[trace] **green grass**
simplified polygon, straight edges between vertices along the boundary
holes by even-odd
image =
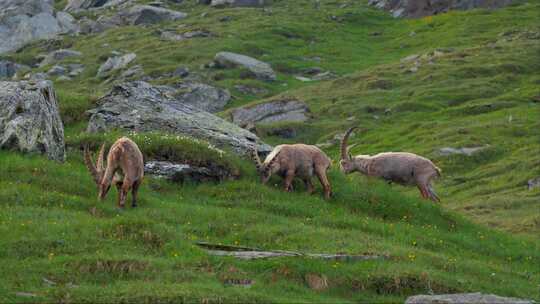
[[[232,302],[318,302],[323,303],[402,302],[407,296],[420,293],[483,292],[540,300],[540,241],[539,190],[527,191],[527,179],[540,176],[539,91],[540,81],[538,3],[533,1],[495,11],[477,10],[450,13],[416,20],[395,19],[366,5],[365,1],[351,1],[343,8],[340,1],[323,0],[319,10],[309,0],[275,0],[270,12],[259,9],[211,9],[188,1],[172,7],[190,14],[184,21],[147,27],[120,27],[95,35],[68,37],[52,42],[39,42],[6,57],[21,63],[34,64],[36,55],[58,48],[70,48],[83,52],[83,58],[68,58],[64,63],[80,61],[86,72],[69,82],[55,82],[65,129],[68,158],[63,165],[35,155],[0,150],[0,261],[0,302],[146,302],[150,303],[183,302],[225,303]],[[357,175],[343,176],[334,162],[330,175],[335,197],[325,202],[318,184],[316,194],[308,196],[302,183],[295,184],[294,193],[282,193],[278,177],[266,186],[260,185],[251,162],[216,150],[206,143],[164,134],[127,134],[137,142],[146,158],[189,162],[198,165],[216,164],[240,175],[240,179],[219,184],[178,185],[147,177],[141,189],[139,208],[116,212],[114,189],[104,203],[96,202],[97,189],[82,162],[80,147],[88,143],[96,151],[101,142],[110,143],[123,132],[86,135],[87,110],[115,83],[96,79],[97,70],[113,50],[138,54],[134,64],[142,65],[146,74],[156,77],[185,65],[208,82],[229,89],[235,98],[220,115],[225,118],[230,108],[288,96],[307,102],[314,117],[304,124],[256,125],[258,134],[269,143],[324,143],[354,124],[362,130],[350,138],[353,153],[372,154],[384,151],[410,151],[430,157],[443,171],[443,178],[435,184],[443,203],[439,205],[420,199],[416,189],[400,187]],[[251,261],[212,257],[193,244],[198,241],[317,253],[382,254],[390,256],[385,260],[339,263],[306,258],[285,258]],[[233,51],[268,61],[278,73],[278,81],[269,83],[249,78],[243,70],[200,69],[220,51]],[[333,81],[303,83],[293,77],[303,69],[318,66],[340,75]],[[205,28],[215,36],[174,42],[159,40],[158,29],[181,32]],[[472,157],[438,155],[439,147],[490,146]],[[311,273],[327,276],[330,288],[319,293],[309,289],[304,276]],[[241,94],[233,87],[239,83],[267,89],[263,98]],[[255,283],[248,289],[224,284],[229,279],[252,279]],[[414,64],[399,60],[413,54],[421,54],[418,72],[407,72]],[[285,128],[295,131],[296,138],[281,138],[276,134]],[[334,143],[324,149],[334,160],[338,157],[338,146]],[[163,77],[152,82],[166,85],[177,80]],[[15,295],[19,291],[37,295],[31,299]],[[64,6],[66,1],[55,1],[57,9]],[[231,21],[219,22],[223,16],[231,16]]]
[[[3,262],[0,293],[4,302],[29,300],[15,296],[15,292],[30,292],[37,295],[36,301],[108,302],[113,301],[161,302],[196,301],[205,298],[212,302],[227,301],[279,302],[298,301],[321,302],[396,301],[415,293],[438,292],[481,291],[513,296],[538,298],[536,283],[540,277],[539,241],[494,231],[472,223],[455,213],[411,196],[404,196],[379,181],[368,181],[369,188],[332,170],[331,175],[336,195],[329,201],[322,200],[320,186],[316,195],[306,195],[299,184],[295,193],[285,193],[273,186],[262,186],[252,177],[217,185],[179,186],[148,178],[142,189],[140,207],[116,213],[113,193],[103,204],[95,201],[95,187],[77,155],[71,155],[65,165],[49,161],[41,157],[0,152],[4,164],[0,190],[0,228],[2,232],[0,256]],[[283,258],[271,260],[244,262],[228,258],[212,257],[193,245],[195,241],[201,241],[307,252],[388,254],[389,260],[358,262],[336,262],[299,258]],[[309,272],[328,276],[330,287],[326,292],[313,293],[303,279]],[[226,278],[252,279],[256,282],[251,289],[223,286]],[[53,281],[56,285],[48,287],[43,278]]]

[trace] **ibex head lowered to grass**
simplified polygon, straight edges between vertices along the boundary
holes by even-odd
[[[340,168],[343,173],[348,174],[358,171],[364,175],[378,177],[393,182],[408,186],[415,185],[419,188],[422,197],[438,202],[440,201],[431,184],[432,179],[441,176],[441,170],[437,167],[428,159],[412,153],[402,152],[392,152],[380,153],[373,156],[367,155],[358,155],[353,157],[349,152],[349,148],[347,142],[350,135],[355,128],[353,127],[346,132],[341,143],[341,153]]]
[[[273,174],[277,174],[284,178],[284,185],[285,191],[292,191],[292,184],[294,177],[298,177],[303,180],[309,193],[313,193],[314,188],[311,180],[314,174],[319,178],[324,190],[325,198],[329,198],[331,194],[331,187],[326,174],[331,162],[324,152],[315,146],[300,144],[292,145],[279,145],[267,156],[264,162],[261,161],[256,150],[252,150],[252,155],[263,184],[267,183],[270,178]]]
[[[84,156],[85,163],[98,187],[98,199],[103,200],[106,196],[112,184],[116,186],[119,194],[118,201],[118,207],[123,209],[128,191],[132,190],[132,206],[136,208],[137,192],[142,181],[144,173],[144,166],[143,157],[138,147],[133,141],[126,137],[122,137],[115,142],[111,147],[107,156],[107,165],[104,164],[104,156],[105,144],[102,145],[98,154],[98,158],[94,166],[88,147],[85,147]]]

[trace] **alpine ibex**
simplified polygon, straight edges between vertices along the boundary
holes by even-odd
[[[107,156],[107,164],[105,169],[104,162],[104,154],[105,144],[102,145],[99,152],[97,161],[95,167],[87,147],[85,147],[84,158],[85,163],[98,187],[99,192],[98,199],[102,201],[110,189],[111,184],[115,185],[118,191],[118,207],[123,209],[129,189],[132,193],[132,207],[137,207],[137,195],[138,189],[143,179],[144,169],[143,156],[136,143],[126,137],[122,137],[115,142],[111,147]]]
[[[323,187],[325,199],[329,199],[331,195],[331,187],[327,177],[327,172],[331,164],[331,161],[324,152],[315,146],[302,144],[294,144],[292,145],[279,145],[267,156],[264,162],[261,161],[256,150],[252,150],[252,155],[263,184],[267,183],[270,178],[273,174],[277,174],[284,178],[284,187],[285,191],[292,191],[292,183],[295,176],[301,178],[305,183],[308,193],[313,193],[314,187],[311,180],[315,173]]]
[[[349,152],[347,145],[348,138],[355,127],[348,129],[341,142],[341,153],[340,168],[343,173],[348,174],[357,171],[365,175],[382,178],[385,180],[407,186],[416,185],[420,191],[422,197],[437,202],[441,201],[433,189],[431,182],[433,178],[441,176],[441,170],[433,164],[430,160],[412,153],[400,152],[392,152],[380,153],[374,156],[366,155],[359,155],[352,157]]]

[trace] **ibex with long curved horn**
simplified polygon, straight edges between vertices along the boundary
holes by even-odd
[[[348,174],[357,171],[365,175],[382,178],[390,182],[395,182],[399,184],[408,186],[415,185],[418,187],[423,198],[438,202],[440,201],[431,184],[432,179],[441,176],[441,170],[436,166],[430,160],[412,153],[402,152],[392,152],[380,153],[373,156],[367,155],[359,155],[352,157],[347,146],[347,142],[350,135],[356,127],[352,127],[346,132],[341,142],[341,153],[340,168],[343,173]]]
[[[311,180],[315,173],[323,187],[325,198],[329,199],[331,195],[331,187],[327,177],[327,172],[331,164],[331,161],[324,152],[315,146],[302,144],[295,144],[293,145],[279,145],[267,156],[264,162],[261,161],[256,150],[252,150],[252,156],[262,180],[263,185],[267,182],[273,174],[277,174],[284,178],[284,187],[285,191],[292,191],[292,183],[295,176],[301,178],[305,183],[307,190],[310,194],[315,190]]]
[[[107,166],[104,165],[104,154],[105,144],[102,145],[99,152],[97,161],[95,167],[87,147],[85,147],[84,156],[85,163],[98,187],[99,192],[98,199],[103,201],[110,188],[111,184],[115,185],[118,191],[118,207],[123,208],[129,191],[131,190],[132,194],[132,207],[137,207],[137,195],[138,189],[143,179],[144,171],[144,167],[143,156],[136,143],[126,137],[122,137],[115,142],[109,150],[107,157]]]

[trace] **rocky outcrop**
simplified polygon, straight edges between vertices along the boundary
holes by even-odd
[[[125,68],[128,65],[136,58],[136,53],[130,53],[120,56],[116,56],[108,58],[106,62],[102,64],[99,68],[96,76],[99,78],[104,78],[108,77],[112,73],[117,70]]]
[[[120,16],[124,21],[125,24],[133,25],[148,24],[154,24],[166,21],[173,21],[185,18],[187,15],[185,13],[163,8],[153,6],[145,5],[136,5],[131,7],[125,11],[120,12]]]
[[[304,102],[296,100],[277,100],[238,108],[231,110],[231,118],[232,122],[240,126],[244,127],[251,124],[260,123],[291,122],[302,122],[308,120],[309,108]]]
[[[18,72],[22,70],[26,70],[30,69],[28,66],[15,63],[10,61],[4,60],[0,62],[0,79],[5,78],[9,79],[15,76]]]
[[[37,152],[45,154],[51,159],[61,161],[65,159],[64,131],[62,122],[60,118],[56,96],[51,83],[46,81],[36,83],[26,82],[0,82],[0,148],[5,149],[13,149],[25,152]]]
[[[69,0],[65,8],[63,9],[66,11],[75,11],[87,9],[108,7],[120,4],[121,4],[128,1],[126,0]]]
[[[220,52],[216,54],[214,61],[218,67],[227,68],[233,67],[240,66],[248,70],[254,74],[256,78],[262,80],[271,81],[276,80],[276,75],[270,65],[266,63],[250,57],[244,55],[228,52]]]
[[[15,63],[14,63],[10,61],[0,61],[0,79],[3,78],[11,78],[16,72]]]
[[[262,153],[270,151],[271,147],[263,143],[253,134],[210,113],[186,104],[174,97],[174,89],[163,86],[153,86],[145,82],[138,81],[117,85],[106,95],[99,100],[99,106],[92,110],[88,111],[91,115],[87,131],[92,132],[101,132],[117,128],[144,132],[159,131],[174,134],[185,135],[206,140],[221,148],[226,147],[239,154],[246,154],[255,144]]]
[[[82,53],[77,51],[66,49],[59,49],[47,54],[40,64],[40,66],[43,66],[55,63],[69,57],[78,57],[82,56]]]
[[[183,103],[203,110],[212,113],[220,111],[227,105],[231,98],[230,93],[226,90],[218,88],[202,83],[190,81],[187,81],[171,86],[175,90],[170,93],[174,98]]]
[[[413,17],[413,18],[439,14],[452,10],[465,10],[477,8],[482,8],[493,9],[502,7],[511,4],[515,0],[435,0],[417,0],[413,1],[405,0],[370,0],[369,4],[381,9],[387,10],[395,17]]]
[[[0,3],[0,54],[15,51],[31,42],[42,39],[51,39],[60,34],[76,32],[78,29],[72,16],[64,12],[54,13],[53,0],[2,0]]]
[[[433,295],[419,295],[410,297],[406,299],[405,304],[490,304],[494,303],[501,304],[532,304],[536,302],[529,300],[503,297],[491,294],[473,293],[464,293],[462,294],[455,294]]]
[[[80,32],[84,34],[99,33],[111,28],[128,25],[149,25],[169,21],[179,20],[188,16],[185,13],[164,8],[147,5],[136,5],[126,8],[122,8],[118,9],[117,13],[110,16],[106,15],[101,15],[97,20],[93,20],[86,17],[81,18],[79,23],[80,27]]]
[[[187,181],[199,183],[204,182],[219,182],[237,178],[238,176],[219,166],[198,167],[187,164],[179,164],[166,161],[147,161],[145,164],[145,174],[154,176],[159,178],[163,178],[173,182],[177,182],[182,183]]]
[[[211,6],[216,7],[262,7],[270,3],[270,0],[212,0],[210,3]]]

